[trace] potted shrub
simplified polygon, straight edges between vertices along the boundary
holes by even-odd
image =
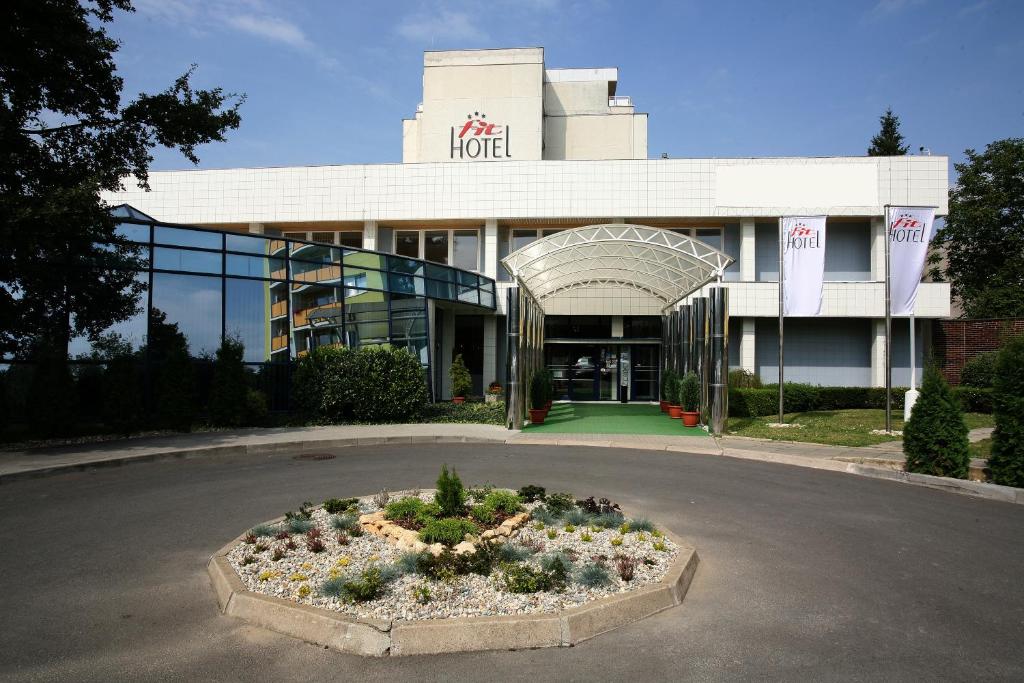
[[[549,369],[545,368],[541,371],[544,379],[545,399],[545,403],[544,407],[546,411],[550,410],[553,402],[553,396],[554,392],[553,383],[553,372]]]
[[[453,402],[457,404],[463,403],[472,386],[472,382],[470,374],[464,362],[462,355],[458,353],[452,362],[449,372],[452,386]]]
[[[532,376],[530,386],[530,401],[531,407],[529,411],[531,423],[536,424],[543,424],[547,412],[544,407],[546,400],[544,371],[538,371]]]
[[[698,379],[694,373],[687,373],[680,383],[680,396],[682,411],[683,425],[687,427],[696,427],[699,421],[699,391],[700,391]]]
[[[678,376],[672,376],[672,381],[669,387],[668,398],[669,403],[668,410],[669,417],[672,419],[681,419],[681,413],[680,395],[681,387],[681,381]]]
[[[496,380],[488,386],[485,396],[485,402],[490,403],[498,401],[503,393],[503,387]]]
[[[670,388],[674,382],[677,374],[671,370],[665,370],[662,375],[659,407],[662,413],[668,413],[668,410],[670,402],[669,398]]]

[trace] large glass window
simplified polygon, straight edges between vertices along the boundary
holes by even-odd
[[[511,248],[513,252],[518,250],[537,240],[537,231],[534,229],[516,229],[512,231],[512,237]]]
[[[338,244],[344,247],[355,248],[362,248],[362,233],[353,231],[338,232]]]
[[[696,238],[715,249],[721,251],[723,247],[722,236],[722,230],[719,228],[701,228],[696,230]]]
[[[439,231],[426,231],[424,234],[424,259],[430,261],[447,265],[449,263],[448,254],[448,246],[449,234],[447,230]]]
[[[159,247],[155,247],[154,252],[153,265],[155,269],[218,274],[222,271],[221,253]]]
[[[159,319],[157,312],[165,316],[164,322],[176,325],[179,332],[185,335],[191,356],[213,355],[220,346],[221,338],[222,279],[218,277],[156,273],[153,276],[153,287],[152,298],[155,318]]]
[[[479,270],[478,258],[479,252],[479,234],[477,230],[455,230],[453,236],[453,267],[475,271]]]
[[[263,362],[271,357],[271,333],[272,317],[266,308],[270,299],[269,293],[272,283],[263,281],[228,278],[225,284],[225,335],[236,339],[244,345],[244,362]]]
[[[222,248],[222,233],[160,226],[156,226],[154,233],[154,242],[158,244],[207,248],[218,250]]]
[[[420,231],[396,231],[395,235],[395,254],[411,258],[420,258],[419,249],[420,235]]]

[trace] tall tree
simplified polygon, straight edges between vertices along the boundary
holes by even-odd
[[[152,150],[158,145],[178,150],[195,164],[197,145],[223,140],[226,132],[240,125],[238,109],[244,97],[224,93],[221,89],[193,90],[190,81],[195,65],[164,91],[122,102],[123,81],[116,73],[113,56],[119,46],[105,31],[116,10],[133,12],[130,0],[6,0],[0,30],[0,261],[0,352],[28,355],[34,351],[51,355],[66,354],[68,339],[79,334],[94,338],[113,323],[134,314],[141,289],[131,270],[140,264],[135,249],[115,233],[116,224],[100,197],[101,190],[119,190],[124,177],[132,176],[145,188]]]
[[[880,118],[880,131],[871,139],[871,145],[867,151],[867,156],[899,156],[906,155],[909,148],[904,142],[904,138],[899,129],[900,125],[899,117],[894,115],[890,106]]]
[[[993,141],[981,155],[970,149],[966,150],[967,161],[954,165],[960,179],[949,192],[949,211],[944,227],[936,236],[935,243],[940,249],[930,257],[933,266],[931,275],[950,281],[953,294],[960,300],[967,318],[1024,317],[1024,137]]]

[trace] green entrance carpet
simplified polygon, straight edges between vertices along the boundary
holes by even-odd
[[[527,424],[523,427],[525,433],[621,434],[687,436],[708,436],[701,428],[687,428],[682,426],[682,420],[672,420],[655,405],[610,403],[554,403],[544,423],[540,425]]]

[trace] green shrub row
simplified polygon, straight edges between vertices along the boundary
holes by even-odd
[[[784,393],[785,409],[787,413],[820,410],[861,409],[885,409],[886,389],[871,387],[820,387],[806,384],[786,383]],[[778,409],[778,385],[767,385],[759,389],[729,388],[729,416],[734,417],[756,417],[776,414]],[[992,390],[970,387],[955,387],[951,389],[965,412],[992,413]],[[894,410],[903,410],[906,387],[894,387],[892,391],[892,405]]]

